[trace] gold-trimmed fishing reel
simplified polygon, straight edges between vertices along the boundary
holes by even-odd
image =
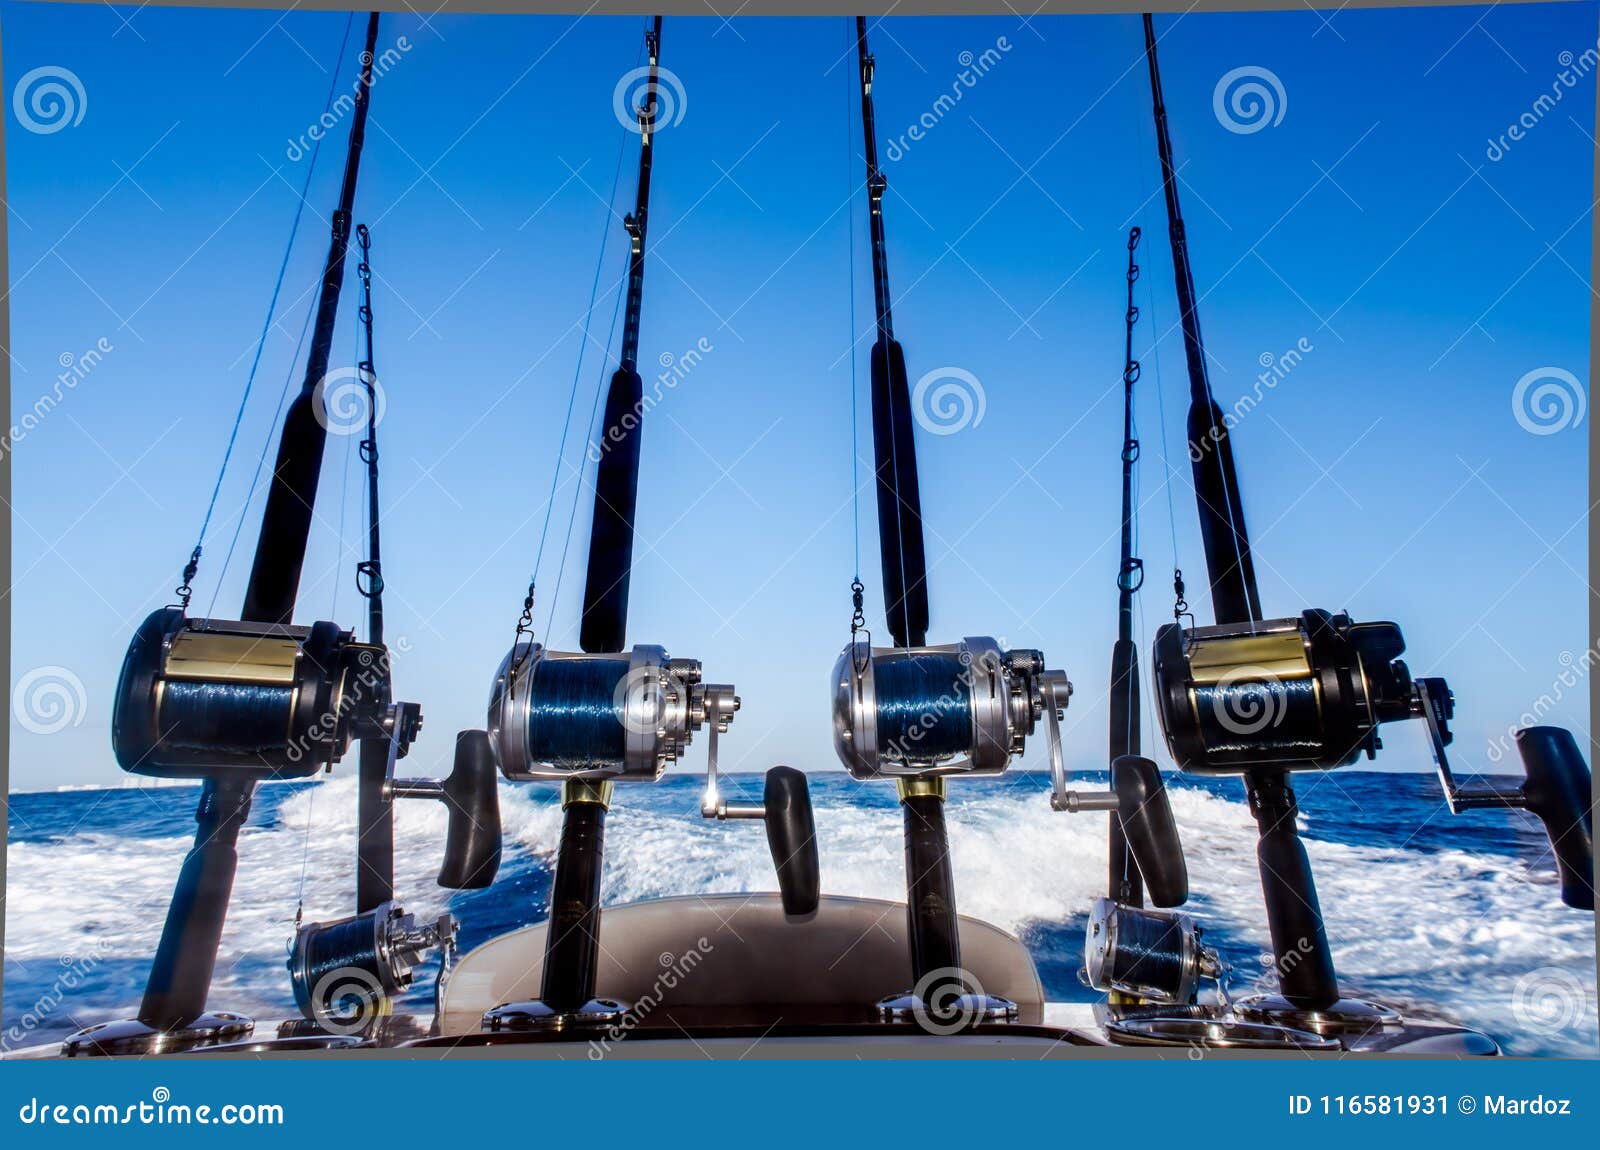
[[[125,657],[115,696],[112,737],[116,756],[124,771],[156,777],[197,778],[229,769],[275,778],[305,778],[338,761],[357,737],[393,737],[402,756],[421,725],[417,709],[391,708],[388,654],[383,648],[355,641],[353,633],[325,620],[309,627],[187,617],[179,607],[155,610],[138,628]]]
[[[1297,617],[1205,627],[1163,626],[1156,635],[1153,658],[1158,713],[1168,747],[1181,769],[1201,773],[1235,773],[1252,768],[1329,769],[1348,765],[1364,753],[1370,758],[1380,749],[1379,724],[1411,718],[1427,718],[1441,746],[1449,744],[1453,699],[1442,679],[1414,680],[1400,657],[1406,647],[1399,627],[1391,622],[1356,623],[1348,615],[1310,609]]]

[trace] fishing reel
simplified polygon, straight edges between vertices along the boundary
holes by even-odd
[[[188,618],[181,608],[169,607],[152,612],[136,631],[123,662],[113,710],[113,747],[122,769],[146,776],[191,779],[228,771],[281,779],[306,778],[341,759],[355,738],[390,738],[403,756],[421,727],[419,710],[391,707],[388,655],[384,648],[355,641],[354,634],[329,621],[299,626]]]
[[[1104,993],[1127,996],[1150,1003],[1185,1005],[1196,1003],[1201,979],[1219,980],[1226,969],[1216,951],[1202,944],[1202,931],[1189,914],[1123,905],[1105,897],[1094,902],[1085,935],[1086,977],[1091,987]]]
[[[1186,913],[1130,906],[1102,897],[1092,907],[1085,938],[1085,979],[1091,987],[1108,995],[1108,1001],[1096,1007],[1096,1014],[1111,1040],[1120,1045],[1225,1049],[1332,1051],[1340,1049],[1338,1040],[1309,1030],[1265,1020],[1252,1021],[1234,1017],[1223,985],[1230,969],[1215,949],[1205,944],[1203,929]],[[1217,986],[1217,1002],[1201,1003],[1199,989],[1208,980]]]
[[[1003,650],[993,638],[969,637],[956,644],[905,648],[871,648],[866,640],[857,640],[843,650],[833,669],[834,744],[840,760],[856,779],[1000,775],[1023,750],[1041,716],[1048,719],[1056,748],[1059,744],[1058,722],[1073,689],[1064,672],[1045,670],[1043,653],[1030,649]]]
[[[1330,769],[1352,764],[1363,752],[1371,759],[1382,746],[1377,729],[1382,723],[1421,717],[1431,724],[1441,747],[1451,742],[1452,699],[1443,680],[1414,680],[1400,657],[1405,645],[1398,625],[1390,622],[1356,623],[1347,615],[1310,609],[1297,617],[1205,627],[1164,626],[1157,632],[1153,659],[1158,713],[1169,750],[1182,770],[1200,773],[1235,773],[1254,768]]]
[[[684,752],[696,733],[707,732],[707,774],[701,809],[706,819],[764,819],[787,914],[804,915],[814,910],[821,895],[813,813],[805,774],[788,767],[776,767],[767,772],[764,799],[761,805],[730,803],[721,795],[718,771],[718,736],[726,733],[741,705],[733,685],[704,683],[699,660],[670,658],[660,646],[636,645],[629,653],[589,654],[552,651],[526,640],[511,649],[498,671],[489,708],[488,733],[504,776],[511,781],[550,780],[589,785],[595,798],[607,806],[612,780],[655,782]]]
[[[288,963],[296,1004],[304,1016],[329,1035],[354,1035],[363,1031],[376,1019],[388,1013],[388,1002],[409,988],[424,954],[435,947],[442,948],[441,978],[452,962],[459,925],[454,917],[444,913],[436,922],[422,925],[392,901],[366,912],[327,923],[307,923],[298,927]]]
[[[1371,759],[1382,746],[1377,728],[1383,723],[1419,717],[1424,721],[1442,789],[1452,813],[1491,807],[1528,809],[1544,823],[1559,872],[1563,902],[1580,909],[1594,909],[1591,775],[1570,733],[1555,727],[1531,727],[1516,733],[1526,778],[1514,781],[1480,778],[1458,783],[1448,761],[1455,699],[1442,678],[1413,678],[1402,659],[1404,640],[1396,623],[1354,623],[1347,615],[1311,610],[1296,618],[1209,627],[1181,628],[1171,623],[1158,630],[1154,655],[1158,711],[1168,746],[1181,769],[1202,773],[1241,772],[1252,768],[1329,769],[1347,765],[1364,753]]]
[[[630,653],[594,654],[549,651],[540,644],[524,641],[512,648],[497,673],[488,713],[488,729],[504,776],[510,780],[656,781],[681,756],[695,733],[709,724],[712,733],[725,732],[740,704],[732,686],[702,683],[702,665],[696,660],[670,659],[660,646],[636,645]]]

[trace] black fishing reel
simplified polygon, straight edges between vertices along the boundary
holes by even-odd
[[[1379,724],[1418,717],[1425,722],[1442,789],[1452,813],[1487,807],[1527,809],[1544,822],[1560,875],[1562,901],[1581,910],[1594,908],[1592,786],[1590,772],[1569,732],[1554,727],[1532,727],[1516,733],[1526,777],[1523,781],[1480,778],[1458,783],[1448,761],[1454,698],[1442,678],[1413,678],[1401,658],[1405,641],[1394,622],[1355,623],[1347,615],[1311,610],[1296,618],[1192,628],[1168,624],[1157,632],[1154,655],[1158,711],[1169,750],[1182,769],[1202,773],[1236,773],[1258,768],[1329,769],[1352,764],[1363,752],[1371,759],[1381,747]]]
[[[388,655],[383,647],[356,642],[353,633],[327,621],[307,627],[192,618],[176,607],[154,611],[137,630],[124,659],[113,710],[113,747],[120,766],[129,772],[156,777],[198,778],[226,770],[279,779],[305,778],[341,759],[355,738],[390,737],[402,756],[421,727],[420,711],[391,707]]]
[[[515,781],[566,779],[654,781],[682,755],[694,734],[709,723],[714,732],[725,732],[740,704],[732,686],[704,684],[699,661],[669,658],[660,646],[636,645],[629,653],[591,654],[549,651],[540,644],[523,641],[514,646],[498,670],[488,712],[488,728],[505,778]]]
[[[1030,649],[1003,650],[993,638],[969,637],[956,644],[905,648],[873,648],[863,639],[846,646],[833,668],[834,744],[841,761],[856,779],[999,775],[1021,754],[1039,719],[1048,717],[1053,732],[1073,690],[1064,672],[1046,670],[1042,652]]]
[[[1430,709],[1400,656],[1405,646],[1399,627],[1391,622],[1356,623],[1347,615],[1309,609],[1298,617],[1205,627],[1163,626],[1157,633],[1153,656],[1158,713],[1167,745],[1180,768],[1196,773],[1235,773],[1254,768],[1329,769],[1348,765],[1364,753],[1371,759],[1382,746],[1377,730],[1382,723],[1424,716],[1436,724],[1442,744],[1450,743],[1451,696],[1443,680],[1429,680],[1433,705]]]
[[[352,1035],[364,1031],[375,1019],[388,1013],[389,1002],[412,986],[415,970],[428,950],[442,948],[441,979],[448,970],[453,957],[458,924],[454,917],[444,913],[436,922],[420,926],[394,902],[387,902],[369,911],[327,923],[305,923],[298,928],[288,963],[296,1003],[302,1014],[329,1035]]]

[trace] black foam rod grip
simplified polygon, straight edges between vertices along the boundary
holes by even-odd
[[[871,362],[872,408],[880,550],[886,615],[897,646],[918,646],[924,644],[929,625],[927,574],[913,428],[913,412],[902,349],[898,342],[879,339],[874,345]]]
[[[639,474],[642,403],[642,380],[636,370],[621,368],[613,375],[607,394],[601,435],[594,448],[600,452],[595,478],[595,492],[580,639],[581,650],[590,653],[622,651],[625,643]]]
[[[816,910],[820,899],[820,868],[813,810],[805,773],[791,767],[779,766],[768,770],[764,793],[765,820],[769,846],[777,873],[785,915],[808,916]]]
[[[1309,1010],[1326,1010],[1339,1000],[1338,985],[1307,853],[1289,814],[1276,824],[1262,827],[1257,853],[1281,993],[1293,1006]]]
[[[1151,759],[1125,754],[1112,762],[1113,788],[1117,794],[1119,821],[1152,902],[1159,907],[1176,907],[1186,902],[1189,891],[1186,862],[1168,797],[1159,769]]]
[[[482,729],[458,732],[453,770],[443,785],[443,799],[449,811],[449,820],[445,858],[438,876],[438,884],[448,889],[483,889],[491,885],[500,865],[502,832],[497,789],[498,772],[489,734]]]
[[[1562,901],[1573,908],[1593,910],[1595,906],[1593,834],[1593,793],[1591,773],[1570,731],[1550,725],[1520,729],[1515,736],[1527,777],[1523,787],[1527,809],[1537,815],[1545,825],[1558,868]]]

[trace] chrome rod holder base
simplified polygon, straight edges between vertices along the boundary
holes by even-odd
[[[255,1021],[243,1015],[220,1011],[206,1013],[165,1031],[135,1019],[121,1020],[90,1026],[68,1037],[62,1044],[62,1054],[66,1057],[166,1054],[179,1052],[201,1046],[240,1040],[251,1034]]]
[[[556,1031],[581,1028],[603,1028],[618,1023],[630,1007],[617,999],[597,998],[589,1001],[575,1011],[560,1012],[540,1001],[511,1002],[497,1006],[484,1014],[481,1027],[485,1032],[519,1031]]]

